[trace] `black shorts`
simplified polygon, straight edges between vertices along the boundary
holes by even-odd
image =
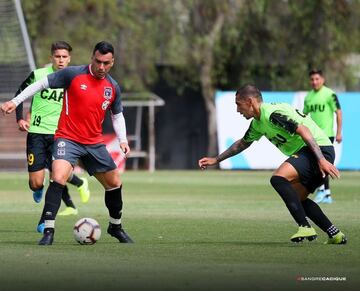
[[[302,148],[297,152],[287,159],[286,162],[290,163],[297,171],[300,179],[301,184],[305,186],[310,193],[314,193],[315,189],[324,184],[324,179],[320,171],[317,160],[313,152],[307,146]],[[335,159],[335,152],[333,146],[321,146],[320,148],[326,160],[333,164]]]
[[[54,141],[54,136],[55,135],[51,134],[28,133],[27,138],[27,149],[26,147],[27,154],[28,172],[33,172],[41,170],[46,168],[51,170],[52,152]]]
[[[74,167],[79,159],[80,160],[91,177],[95,173],[101,173],[110,171],[116,169],[117,167],[111,156],[107,150],[105,145],[103,144],[86,145],[78,143],[77,142],[62,138],[59,138],[55,140],[53,148],[53,160],[57,160],[60,159],[68,161]]]

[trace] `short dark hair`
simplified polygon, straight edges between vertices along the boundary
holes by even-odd
[[[104,41],[100,41],[102,42],[97,43],[94,48],[93,53],[94,56],[95,54],[95,52],[98,51],[103,55],[108,53],[112,53],[114,56],[114,48],[112,44],[108,42]]]
[[[66,51],[71,52],[72,50],[72,49],[71,45],[64,41],[57,41],[51,44],[51,55],[53,55],[56,50],[63,49],[68,50]]]
[[[255,85],[250,84],[246,84],[236,91],[236,97],[237,97],[241,99],[246,99],[250,97],[254,97],[258,99],[259,101],[263,101],[261,92],[260,91]]]
[[[310,70],[308,75],[309,75],[310,78],[312,75],[319,74],[321,76],[323,76],[323,73],[321,69],[314,68]]]

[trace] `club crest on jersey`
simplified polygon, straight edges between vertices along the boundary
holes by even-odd
[[[66,146],[66,143],[64,141],[60,141],[58,144],[58,147],[61,148]]]
[[[111,102],[107,100],[103,102],[102,105],[102,109],[105,111],[106,110],[110,103]]]
[[[108,100],[111,99],[112,95],[112,88],[110,87],[104,87],[104,95],[103,97]]]

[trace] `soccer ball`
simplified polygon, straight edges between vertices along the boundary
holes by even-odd
[[[74,226],[73,233],[74,231],[74,237],[77,242],[83,245],[91,245],[95,243],[99,240],[101,235],[101,231],[99,223],[94,219],[90,218],[82,218],[76,222]]]

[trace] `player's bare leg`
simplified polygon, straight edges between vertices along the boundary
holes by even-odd
[[[36,203],[40,203],[41,200],[43,195],[44,182],[45,176],[45,169],[41,169],[41,170],[33,172],[29,172],[29,186],[30,188],[33,192],[33,198]]]

